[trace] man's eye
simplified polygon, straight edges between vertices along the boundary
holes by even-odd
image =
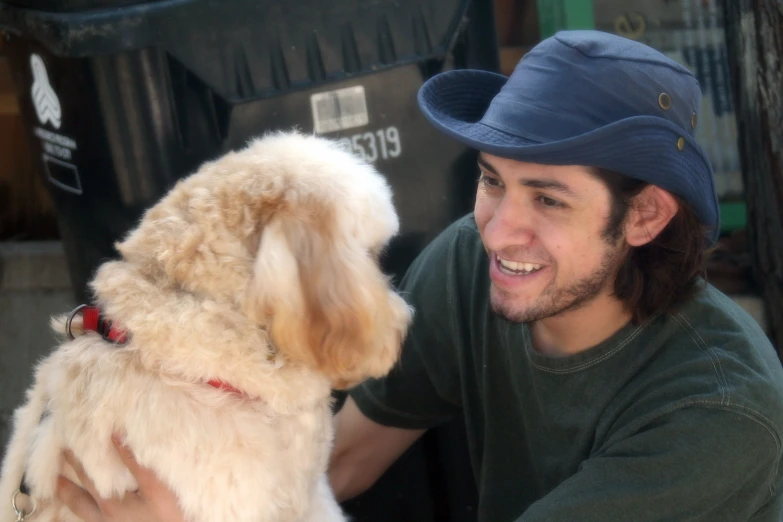
[[[484,185],[488,187],[496,188],[502,186],[500,180],[482,173],[479,179],[479,183]]]
[[[549,197],[543,195],[538,197],[538,199],[544,206],[549,207],[555,207],[553,208],[565,206],[562,203],[556,200]]]

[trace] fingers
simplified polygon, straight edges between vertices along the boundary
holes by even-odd
[[[136,460],[133,454],[129,448],[123,444],[120,438],[117,434],[112,434],[112,442],[119,456],[124,464],[135,478],[141,493],[146,485],[150,484],[150,480],[154,480],[154,477],[150,471],[140,465]]]
[[[77,476],[82,485],[94,499],[100,498],[97,492],[93,482],[86,473],[81,463],[69,449],[63,450],[63,457],[73,470]]]
[[[184,521],[185,518],[176,496],[167,485],[160,480],[153,470],[140,465],[129,448],[122,443],[118,436],[114,435],[112,441],[122,461],[133,475],[137,482],[139,488],[135,495],[126,495],[124,502],[128,505],[132,505],[136,512],[146,515],[144,517],[132,518],[132,520],[161,520],[169,522]]]
[[[76,516],[85,522],[102,522],[102,516],[98,506],[89,493],[64,477],[59,476],[57,480],[56,494],[59,500]]]

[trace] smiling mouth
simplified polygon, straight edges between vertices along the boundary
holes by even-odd
[[[499,268],[502,272],[511,275],[528,275],[536,272],[542,268],[542,265],[533,263],[525,263],[506,260],[498,256],[496,256]]]

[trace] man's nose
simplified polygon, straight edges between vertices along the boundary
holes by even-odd
[[[532,210],[519,201],[505,196],[499,203],[485,229],[484,233],[486,246],[492,251],[499,252],[509,247],[529,245],[535,239],[534,224],[534,216]]]

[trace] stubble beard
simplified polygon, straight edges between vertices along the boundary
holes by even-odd
[[[616,273],[623,256],[622,250],[617,246],[610,246],[606,251],[599,267],[590,274],[564,288],[557,288],[550,284],[532,305],[523,308],[513,303],[513,295],[506,292],[492,284],[490,290],[490,303],[493,311],[510,322],[521,323],[530,323],[578,309],[588,304],[598,297],[615,279]]]

